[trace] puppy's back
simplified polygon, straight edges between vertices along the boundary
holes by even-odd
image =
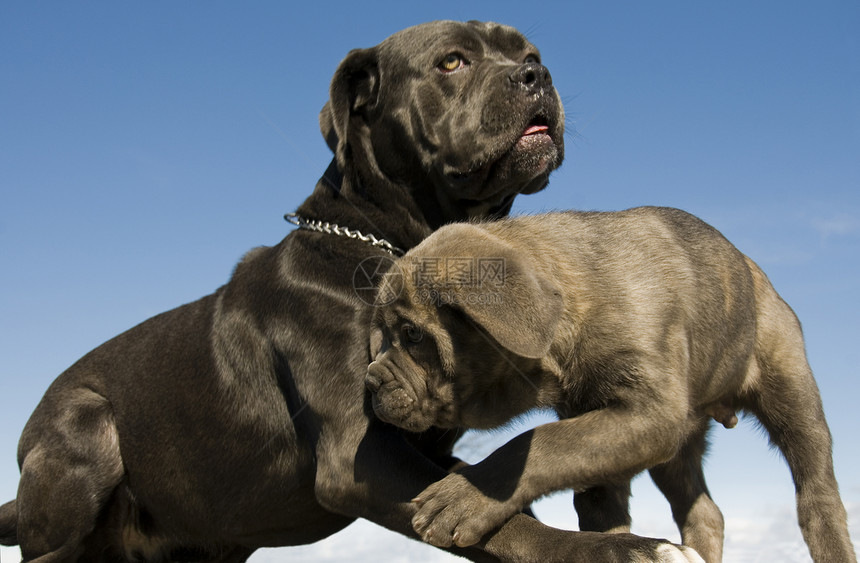
[[[663,207],[638,207],[618,212],[593,212],[569,211],[514,217],[500,221],[483,223],[483,228],[530,255],[538,262],[548,265],[565,259],[577,265],[574,269],[587,268],[592,272],[639,279],[641,283],[656,276],[662,286],[666,277],[678,280],[685,278],[742,275],[748,275],[746,259],[720,232],[692,214],[678,209]]]
[[[731,356],[739,358],[749,357],[755,337],[756,313],[756,289],[746,257],[715,229],[691,214],[673,208],[641,207],[618,212],[562,212],[516,217],[484,225],[488,231],[504,240],[529,259],[536,269],[557,282],[565,296],[569,319],[575,324],[588,327],[596,334],[611,335],[614,342],[629,342],[658,354],[673,337],[679,342],[697,342],[688,359],[697,367],[707,371],[715,358]],[[738,365],[726,371],[739,371]]]

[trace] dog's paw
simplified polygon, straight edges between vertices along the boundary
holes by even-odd
[[[694,549],[684,546],[678,546],[666,543],[658,547],[654,550],[653,555],[644,556],[640,556],[635,559],[633,563],[705,563],[704,559],[702,559]]]
[[[519,508],[490,498],[483,494],[462,475],[454,473],[428,487],[412,501],[419,509],[412,519],[413,528],[424,541],[438,547],[450,547],[453,543],[462,548],[475,544],[488,532],[502,524],[517,512]]]

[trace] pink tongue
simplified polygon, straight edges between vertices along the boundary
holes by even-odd
[[[542,132],[548,131],[548,126],[544,125],[533,125],[524,130],[523,136],[526,136]]]

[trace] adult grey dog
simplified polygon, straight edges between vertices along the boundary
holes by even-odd
[[[446,474],[455,432],[408,433],[374,418],[364,385],[371,308],[353,291],[353,274],[365,259],[382,260],[388,247],[411,248],[444,222],[507,213],[516,194],[540,191],[563,157],[563,112],[548,70],[540,63],[539,52],[514,29],[494,24],[438,22],[401,31],[374,48],[352,51],[338,67],[320,120],[322,131],[336,157],[310,197],[298,209],[300,228],[275,246],[254,249],[241,260],[228,283],[209,296],[154,317],[98,347],[68,369],[51,385],[24,429],[18,452],[22,472],[17,499],[0,507],[0,542],[20,545],[25,560],[43,563],[79,561],[245,561],[257,547],[305,544],[332,535],[359,516],[412,537],[413,496]],[[602,561],[629,560],[670,560],[681,553],[665,541],[564,533],[520,514],[483,539],[480,549],[460,551],[473,559]]]
[[[740,408],[755,414],[787,461],[795,481],[800,527],[815,562],[856,561],[832,465],[831,440],[816,384],[807,362],[799,322],[759,268],[714,229],[686,212],[664,208],[640,208],[616,213],[560,213],[475,224],[446,225],[401,258],[384,279],[371,337],[375,360],[368,368],[367,382],[374,395],[374,408],[379,417],[416,433],[431,427],[495,427],[533,407],[553,407],[562,419],[517,436],[478,465],[459,469],[416,496],[415,530],[430,544],[468,546],[537,497],[559,489],[573,488],[583,529],[629,531],[629,479],[646,468],[669,501],[685,542],[710,562],[721,561],[723,517],[707,492],[701,463],[711,416],[731,427]]]

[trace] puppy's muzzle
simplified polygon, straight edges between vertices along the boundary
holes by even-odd
[[[372,394],[372,406],[377,416],[384,421],[411,430],[424,430],[423,426],[414,421],[418,400],[412,391],[401,383],[395,376],[390,362],[381,359],[373,362],[369,365],[365,382],[367,388]]]

